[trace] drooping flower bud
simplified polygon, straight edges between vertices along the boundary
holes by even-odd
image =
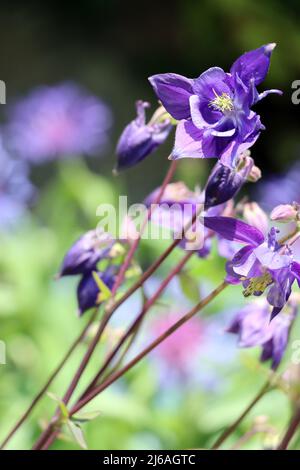
[[[270,307],[265,299],[256,300],[242,308],[233,318],[226,332],[238,334],[238,346],[242,348],[261,346],[262,350],[260,360],[263,362],[271,360],[272,369],[276,369],[280,363],[287,346],[291,327],[294,321],[297,311],[294,307],[286,306],[284,311],[280,313],[270,322]]]
[[[104,231],[100,233],[99,231],[91,230],[86,233],[75,242],[66,254],[64,258],[60,272],[58,277],[70,275],[84,274],[94,269],[99,260],[107,256],[114,242],[114,241],[110,234]]]
[[[226,165],[219,160],[214,167],[206,185],[205,192],[205,209],[221,204],[228,201],[236,195],[247,180],[254,165],[253,159],[249,156],[241,155],[235,168]]]
[[[101,293],[92,271],[83,276],[77,288],[78,312],[80,316],[86,311],[94,307],[98,306],[101,302],[101,298],[99,295]],[[113,286],[115,278],[115,267],[110,267],[104,272],[96,272],[96,274],[108,289],[111,289]]]
[[[166,140],[172,127],[171,121],[170,121],[164,108],[158,108],[163,111],[161,113],[156,112],[150,122],[146,125],[146,120],[145,109],[149,107],[149,103],[140,100],[136,102],[137,117],[126,126],[118,142],[116,151],[118,158],[117,166],[116,170],[122,170],[133,166],[142,160],[150,154],[160,145]]]
[[[256,202],[251,202],[249,203],[245,203],[243,209],[243,216],[247,223],[259,229],[262,233],[266,234],[268,230],[268,218],[266,214],[260,207]]]
[[[295,221],[299,220],[300,208],[299,204],[295,203],[291,204],[284,204],[276,206],[271,213],[270,218],[274,221],[283,222],[281,223]]]

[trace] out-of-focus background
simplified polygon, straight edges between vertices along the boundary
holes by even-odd
[[[271,186],[247,187],[253,198],[267,200],[280,198],[283,180],[292,200],[299,198],[298,179],[300,170],[289,173],[294,182],[292,189],[288,179],[278,180],[296,165],[300,152],[299,127],[299,107],[291,102],[292,82],[300,78],[300,4],[297,0],[278,1],[231,0],[126,2],[119,0],[80,0],[71,2],[1,2],[0,55],[1,59],[0,78],[6,85],[6,105],[0,105],[0,340],[6,343],[6,365],[0,365],[0,438],[4,436],[46,379],[84,324],[86,317],[76,317],[76,279],[53,280],[66,250],[81,233],[97,225],[96,208],[101,202],[116,203],[119,193],[128,195],[130,203],[139,202],[161,182],[168,165],[167,157],[172,147],[172,137],[155,153],[133,168],[116,177],[111,174],[116,162],[114,149],[120,132],[135,115],[134,103],[138,98],[150,101],[153,111],[157,103],[147,77],[156,73],[174,72],[194,78],[211,66],[217,65],[227,70],[240,53],[270,42],[277,42],[268,76],[261,89],[278,88],[284,91],[284,96],[270,96],[256,107],[267,129],[252,150],[252,155]],[[232,313],[242,302],[232,305],[233,295],[224,295],[205,312],[205,317],[168,346],[174,353],[161,349],[93,403],[91,408],[101,410],[100,417],[84,428],[90,449],[156,448],[199,448],[209,446],[220,429],[238,415],[266,378],[268,369],[257,364],[257,352],[238,351],[235,339],[223,332]],[[78,146],[82,154],[44,158],[48,146],[39,140],[39,132],[47,130],[48,108],[63,107],[64,98],[73,86],[79,86],[84,94],[96,99],[99,113],[86,118],[102,122],[104,130],[95,152],[87,148],[90,130],[81,125],[82,139]],[[170,317],[184,312],[192,304],[191,293],[174,283],[153,311],[136,348],[144,344]],[[232,441],[249,428],[255,416],[266,415],[275,429],[280,431],[288,419],[289,402],[281,392],[275,392],[259,404]],[[11,448],[28,448],[55,407],[50,398],[46,398],[11,443]],[[189,267],[201,296],[222,278],[223,263],[213,256],[206,261],[192,260]],[[114,337],[132,318],[141,301],[138,294],[120,310],[102,349],[97,352],[89,373],[93,371]],[[177,177],[191,187],[203,184],[212,162],[185,160],[179,163]],[[83,344],[51,388],[58,396],[62,393],[84,350]],[[31,120],[36,114],[35,100],[40,101],[39,86],[66,86],[43,103],[46,110],[36,125]],[[146,267],[161,251],[164,244],[144,241],[139,252],[142,266]],[[86,108],[86,101],[75,95],[76,116],[80,121]],[[259,434],[245,445],[253,448],[268,445]],[[160,275],[166,274],[181,254],[177,252],[160,270]],[[74,448],[73,443],[57,442],[56,448]],[[159,276],[147,285],[150,292],[159,281]],[[187,348],[191,356],[181,354]],[[191,365],[190,356],[197,358]],[[206,280],[200,281],[203,272]]]

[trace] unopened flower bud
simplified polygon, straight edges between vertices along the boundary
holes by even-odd
[[[300,207],[296,204],[291,205],[289,204],[283,204],[275,207],[271,213],[270,218],[274,221],[283,222],[281,223],[295,221],[298,219]]]
[[[170,132],[172,125],[169,118],[164,115],[159,114],[147,124],[145,109],[150,106],[147,102],[139,101],[136,103],[137,115],[135,119],[126,126],[119,140],[116,151],[118,157],[118,161],[116,171],[125,169],[129,167],[133,166],[142,160],[150,154],[166,140]]]
[[[248,176],[247,180],[250,182],[254,183],[258,181],[261,178],[262,174],[260,168],[258,166],[254,165],[251,170]]]

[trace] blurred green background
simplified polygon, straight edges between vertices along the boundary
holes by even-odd
[[[54,84],[71,79],[103,99],[112,110],[114,119],[109,148],[103,157],[52,163],[32,169],[31,178],[39,190],[38,200],[20,227],[9,233],[0,233],[0,339],[7,345],[7,365],[0,365],[0,438],[5,435],[46,379],[81,329],[89,314],[80,319],[76,317],[75,279],[53,280],[66,250],[80,234],[96,226],[96,207],[103,202],[117,203],[118,194],[128,194],[130,203],[139,202],[162,181],[168,162],[172,139],[139,165],[117,177],[111,176],[115,161],[114,148],[121,130],[135,114],[134,103],[136,99],[149,100],[155,107],[155,98],[146,78],[152,74],[170,71],[193,77],[215,64],[228,70],[232,62],[243,52],[270,42],[277,43],[268,77],[262,87],[283,89],[284,97],[271,96],[257,107],[267,128],[253,149],[252,154],[265,175],[279,173],[299,158],[299,108],[291,103],[291,83],[300,77],[300,5],[297,0],[273,1],[234,0],[125,2],[120,0],[79,0],[75,2],[57,2],[2,2],[0,36],[1,78],[7,85],[7,104],[41,84]],[[205,353],[197,366],[207,372],[197,383],[183,385],[179,382],[168,387],[160,380],[155,359],[146,360],[123,380],[92,403],[91,408],[101,410],[100,417],[83,428],[90,449],[167,448],[202,448],[210,445],[220,429],[237,416],[259,388],[267,376],[267,367],[258,366],[257,352],[239,352],[235,346],[235,339],[225,340],[220,333],[226,325],[226,313],[215,326],[216,332],[209,341],[221,344],[215,356]],[[247,430],[256,415],[267,415],[279,433],[289,418],[289,401],[282,392],[276,391],[263,400],[228,443],[232,443]],[[49,417],[56,405],[46,397],[11,443],[10,448],[29,448],[39,433],[41,422]],[[222,279],[223,264],[213,256],[207,261],[193,260],[189,266],[203,293]],[[191,187],[204,183],[208,170],[207,162],[187,160],[180,162],[177,175]],[[85,348],[83,344],[50,390],[58,395],[62,394]],[[139,253],[142,266],[146,267],[163,248],[163,243],[152,244],[144,241]],[[218,300],[206,312],[207,316],[232,310],[232,291]],[[125,326],[139,304],[139,296],[123,308],[115,328]],[[164,297],[164,305],[153,309],[154,317],[172,309],[173,294],[171,290]],[[95,371],[108,345],[104,345],[97,353],[87,375]],[[176,252],[160,271],[161,276],[167,273],[181,253]],[[260,448],[265,445],[262,436],[256,436],[245,447]],[[55,448],[76,448],[73,443],[57,442]],[[190,299],[178,302],[184,312],[188,307]],[[140,339],[141,345],[147,342],[147,325],[145,336]],[[228,354],[221,360],[223,344]],[[5,120],[5,106],[1,106],[0,113]],[[205,272],[205,283],[200,281]],[[208,378],[213,375],[213,386]]]

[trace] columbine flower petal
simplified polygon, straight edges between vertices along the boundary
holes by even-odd
[[[264,236],[261,231],[256,228],[251,226],[240,220],[228,217],[204,217],[204,225],[208,228],[214,231],[226,239],[235,241],[248,243],[253,246],[257,246],[264,241]]]
[[[189,101],[190,96],[193,94],[193,81],[183,76],[173,73],[168,73],[164,74],[158,74],[148,78],[156,94],[165,108],[174,118],[179,120],[188,118],[190,114]]]
[[[265,45],[257,49],[247,52],[237,59],[232,66],[230,71],[233,75],[237,74],[241,78],[243,82],[247,85],[253,77],[255,85],[259,85],[265,78],[268,72],[270,62],[271,54],[277,44],[273,43],[271,44]]]

